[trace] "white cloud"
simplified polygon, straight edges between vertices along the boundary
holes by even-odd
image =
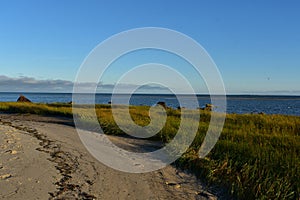
[[[73,82],[64,80],[38,80],[34,78],[30,77],[21,76],[17,78],[8,77],[6,76],[0,75],[0,91],[5,92],[64,92],[71,91],[73,87]]]
[[[72,92],[74,83],[72,81],[62,80],[39,80],[32,77],[21,76],[16,78],[0,75],[0,92]],[[139,88],[139,92],[152,92],[150,93],[161,92],[165,93],[169,91],[168,90],[158,85],[146,85]],[[98,88],[97,92],[105,92],[109,93],[112,92],[115,85],[113,84],[105,84],[101,83],[96,87]],[[83,92],[92,90],[89,88],[95,88],[95,83],[84,82],[79,84]],[[139,87],[140,86],[132,84],[122,84],[121,87],[123,92],[125,93],[133,88]]]

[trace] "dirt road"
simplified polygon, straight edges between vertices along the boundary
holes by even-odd
[[[120,172],[112,169],[104,165],[91,156],[82,143],[70,119],[37,116],[33,115],[14,115],[0,114],[0,199],[132,199],[217,199],[217,197],[209,192],[203,186],[195,177],[169,166],[161,170],[149,173],[141,174],[135,174]],[[111,137],[112,141],[121,146],[131,147],[135,145],[141,145],[139,141],[126,139],[119,137]]]

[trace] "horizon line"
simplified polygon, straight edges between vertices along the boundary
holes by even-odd
[[[109,95],[113,94],[113,93],[106,92],[100,93],[102,92],[93,93],[81,92],[83,93],[64,92],[52,92],[54,91],[46,92],[25,92],[27,91],[19,92],[10,92],[0,91],[0,93],[5,94],[3,93],[10,94],[16,94],[18,93],[19,95],[26,94],[84,94]],[[300,98],[300,94],[282,93],[275,93],[271,94],[271,92],[264,93],[260,92],[261,93],[226,93],[225,96],[299,96]],[[167,93],[132,93],[134,94],[128,93],[114,93],[114,94],[121,95],[180,95],[185,96],[183,95],[189,96],[193,95],[202,96],[223,96],[223,94],[218,94],[198,93],[193,94],[189,93],[181,93],[177,94]]]

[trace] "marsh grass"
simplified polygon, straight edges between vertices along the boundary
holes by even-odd
[[[188,150],[175,164],[179,167],[190,170],[209,185],[218,186],[224,189],[230,195],[239,199],[299,199],[300,187],[300,160],[299,156],[300,152],[300,117],[279,115],[240,114],[227,114],[225,124],[222,133],[216,145],[206,158],[202,159],[198,158],[198,152],[206,133],[208,129],[211,113],[206,111],[191,111],[200,113],[200,120],[197,134],[192,144]],[[4,112],[40,114],[41,115],[55,115],[72,117],[72,106],[67,104],[52,104],[0,103],[0,111]],[[170,142],[177,132],[179,127],[181,114],[180,110],[167,109],[167,121],[163,129],[156,135],[149,139],[160,140],[166,143]],[[96,105],[96,115],[103,131],[107,134],[121,135],[126,133],[119,129],[113,118],[110,105]],[[130,106],[130,114],[135,123],[141,126],[146,126],[150,123],[149,112],[149,107],[145,106]],[[78,116],[81,118],[83,123],[89,123],[90,114],[83,112],[88,109],[88,106],[82,106]],[[116,109],[122,109],[122,105],[120,107]]]
[[[4,102],[0,102],[0,111],[10,113],[23,113],[32,114],[43,115],[72,117],[72,108],[70,105],[66,104],[62,105],[63,104],[44,104],[24,103]]]

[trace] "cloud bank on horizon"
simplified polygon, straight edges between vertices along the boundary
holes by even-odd
[[[29,92],[42,93],[72,93],[74,84],[74,82],[66,80],[53,80],[49,79],[45,80],[41,80],[31,77],[22,76],[18,77],[9,77],[4,75],[0,75],[0,92],[14,92],[25,93]],[[170,90],[166,88],[159,85],[140,85],[128,84],[124,84],[120,86],[123,90],[121,91],[125,93],[133,88],[139,87],[136,93],[163,94],[170,94]],[[272,91],[266,91],[254,92],[250,91],[246,92],[228,92],[228,94],[250,94],[281,95],[300,95],[300,91],[290,90],[291,91],[283,90],[276,90]],[[114,84],[107,84],[99,83],[97,86],[97,93],[111,93],[116,85]],[[91,87],[95,87],[95,83],[85,82],[87,83],[81,83],[82,91],[88,91]],[[196,93],[204,94],[200,92]]]
[[[74,82],[66,80],[39,80],[35,78],[31,77],[21,76],[16,78],[10,77],[4,75],[0,75],[0,92],[18,92],[22,93],[31,92],[42,92],[71,93],[73,90]],[[133,88],[139,87],[138,93],[170,93],[167,89],[158,85],[145,85],[141,86],[132,84],[123,84],[121,86],[122,92],[126,93],[126,92],[131,90]],[[97,88],[97,92],[107,93],[111,93],[113,91],[115,84],[106,84],[100,83],[96,86]],[[95,87],[95,83],[84,82],[86,83],[80,83],[83,92],[87,91],[91,88]]]

